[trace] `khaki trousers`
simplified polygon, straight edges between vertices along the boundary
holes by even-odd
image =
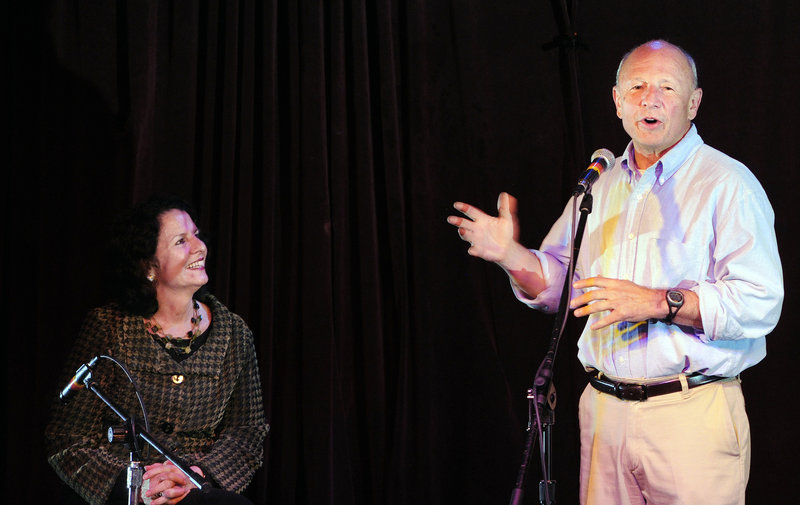
[[[750,431],[739,379],[728,379],[675,393],[654,397],[642,402],[626,401],[598,391],[588,384],[581,397],[579,411],[581,444],[580,499],[582,505],[744,505],[750,462]]]

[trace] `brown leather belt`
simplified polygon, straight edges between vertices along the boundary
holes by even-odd
[[[682,390],[680,379],[669,380],[664,382],[645,384],[637,383],[618,382],[601,375],[598,371],[589,377],[590,384],[596,389],[601,392],[612,395],[622,400],[635,401],[644,401],[649,398],[661,395],[678,392]],[[686,381],[689,389],[693,388],[706,384],[725,379],[725,377],[711,376],[707,376],[699,373],[686,376]]]

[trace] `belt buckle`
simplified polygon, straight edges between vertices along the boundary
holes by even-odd
[[[620,399],[631,401],[643,401],[647,399],[647,385],[637,384],[615,383],[615,396]]]

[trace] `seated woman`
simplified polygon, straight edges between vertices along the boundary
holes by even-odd
[[[264,416],[260,380],[252,334],[245,322],[202,288],[209,281],[205,267],[208,248],[199,237],[191,208],[180,199],[154,197],[137,206],[121,222],[111,246],[113,302],[88,313],[66,366],[64,382],[84,363],[97,355],[108,355],[125,364],[136,382],[149,415],[149,434],[169,451],[193,465],[192,469],[218,488],[209,493],[199,492],[184,474],[153,450],[140,451],[146,465],[144,500],[156,505],[182,503],[251,503],[240,495],[262,463],[264,440],[269,428]],[[131,452],[122,444],[109,444],[105,430],[121,421],[96,395],[82,391],[67,406],[56,401],[46,433],[49,462],[62,479],[90,504],[127,503],[127,470]],[[94,381],[123,411],[136,418],[138,426],[143,427],[138,401],[126,376],[115,366],[100,366],[110,361],[100,360],[96,366]]]

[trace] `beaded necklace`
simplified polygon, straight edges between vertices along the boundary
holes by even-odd
[[[193,316],[191,319],[192,327],[185,337],[174,337],[169,334],[164,334],[162,325],[153,317],[144,320],[146,329],[151,335],[163,344],[167,350],[174,349],[181,351],[188,355],[192,350],[191,348],[197,337],[201,335],[200,324],[202,320],[202,316],[199,312],[199,305],[196,300],[192,300],[193,304]]]

